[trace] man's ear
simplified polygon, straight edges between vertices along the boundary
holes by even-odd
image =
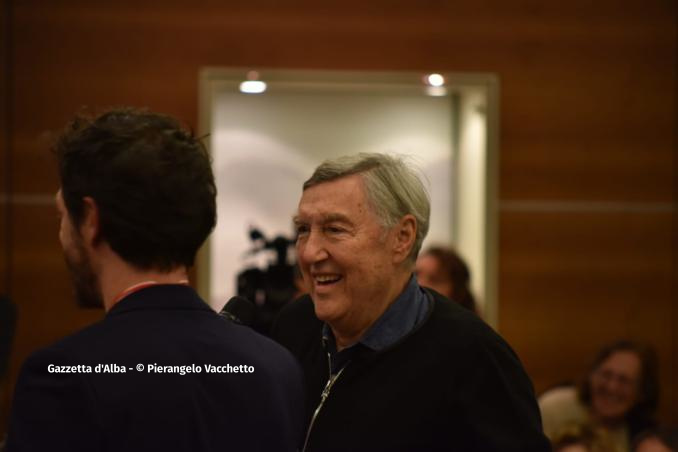
[[[416,218],[412,214],[408,214],[403,216],[393,229],[394,235],[395,233],[393,251],[393,262],[399,264],[405,261],[408,257],[416,240],[417,226]]]
[[[100,219],[98,207],[95,201],[92,197],[87,196],[83,198],[83,216],[79,230],[86,244],[93,246],[98,242],[100,235]]]

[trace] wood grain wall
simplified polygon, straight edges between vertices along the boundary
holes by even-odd
[[[663,392],[661,416],[678,423],[678,313],[674,304],[676,296],[676,3],[671,0],[574,0],[570,2],[463,0],[281,2],[254,0],[189,2],[176,0],[159,3],[148,0],[80,1],[4,0],[3,49],[0,170],[9,163],[11,176],[11,205],[0,203],[0,246],[11,251],[11,268],[0,262],[0,270],[11,280],[11,295],[21,311],[11,367],[10,386],[27,354],[102,317],[102,312],[77,310],[71,301],[68,279],[57,240],[57,225],[52,200],[58,181],[47,149],[51,138],[81,106],[139,105],[170,113],[197,127],[197,76],[203,66],[339,69],[477,71],[497,73],[501,81],[500,184],[500,330],[521,356],[539,391],[557,382],[579,377],[600,345],[621,336],[647,341],[657,347],[661,359]],[[2,241],[7,227],[11,232],[11,243]]]
[[[7,29],[5,1],[2,1],[0,11],[0,39],[2,43],[0,47],[0,295],[8,292],[7,284],[9,273],[7,266],[9,248],[6,235],[8,220],[4,196],[8,192],[6,168],[5,162],[7,155],[7,119],[6,115],[7,109],[7,81],[8,58],[7,54],[8,47],[6,43],[8,34]],[[2,421],[5,408],[8,398],[8,386],[6,377],[0,374],[0,422]],[[0,439],[4,430],[0,423]]]
[[[0,89],[0,294],[8,293],[9,270],[7,266],[9,259],[8,253],[9,249],[7,239],[8,223],[7,202],[5,198],[10,190],[7,160],[9,155],[8,148],[10,144],[9,131],[9,120],[8,111],[10,107],[9,100],[9,58],[9,41],[8,12],[6,6],[7,1],[3,0],[0,10],[0,47]]]

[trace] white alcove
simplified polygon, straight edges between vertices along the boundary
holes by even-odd
[[[323,160],[356,152],[382,152],[404,155],[421,170],[431,197],[432,209],[430,230],[424,245],[439,244],[454,246],[468,263],[472,274],[472,287],[484,317],[491,325],[496,325],[496,213],[498,110],[498,81],[490,74],[441,73],[446,83],[441,87],[430,87],[423,72],[368,72],[265,70],[208,68],[202,71],[200,81],[200,134],[210,134],[206,142],[211,152],[218,191],[218,225],[199,255],[198,287],[203,297],[218,311],[236,291],[236,274],[246,266],[256,264],[264,266],[271,255],[250,256],[249,227],[256,226],[270,238],[278,235],[293,236],[292,218],[295,213],[303,183]],[[266,91],[256,94],[240,92],[241,82],[255,77],[266,84]]]

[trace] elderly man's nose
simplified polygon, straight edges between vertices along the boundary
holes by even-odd
[[[309,263],[313,263],[327,258],[328,254],[321,236],[318,233],[312,232],[300,243],[299,250],[299,258],[303,261]]]

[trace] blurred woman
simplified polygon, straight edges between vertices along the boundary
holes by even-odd
[[[416,273],[418,282],[421,286],[430,288],[465,307],[475,313],[477,312],[475,300],[469,288],[470,280],[470,273],[468,267],[461,257],[451,248],[437,247],[430,247],[418,257],[416,264]]]
[[[656,356],[651,348],[629,341],[618,341],[602,349],[594,361],[587,376],[579,387],[559,387],[546,392],[539,399],[545,433],[552,439],[557,431],[572,423],[585,423],[605,429],[620,450],[625,452],[630,450],[631,438],[643,430],[654,425],[654,416],[658,403],[658,373]]]

